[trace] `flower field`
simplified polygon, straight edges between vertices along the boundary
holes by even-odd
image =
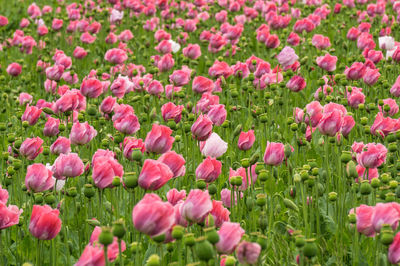
[[[400,118],[398,102],[400,95],[400,0],[369,0],[100,0],[3,0],[0,9],[0,265],[74,265],[78,266],[139,265],[155,266],[194,265],[397,265],[400,261],[400,151]]]

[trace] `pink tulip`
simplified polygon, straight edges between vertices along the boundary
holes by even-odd
[[[67,154],[71,152],[71,143],[69,139],[61,136],[57,138],[57,139],[50,147],[50,151],[51,153],[56,155],[63,154]]]
[[[187,47],[183,48],[182,52],[184,56],[193,60],[195,60],[201,56],[201,50],[199,45],[197,44],[188,44]]]
[[[321,105],[318,101],[314,101],[306,105],[306,111],[307,115],[305,117],[305,123],[307,124],[311,124],[312,127],[316,127],[319,123],[323,116],[322,110],[323,112],[323,108]]]
[[[68,91],[59,98],[56,102],[56,106],[55,108],[57,112],[62,112],[60,113],[76,110],[78,111],[87,109],[86,108],[86,100],[85,96],[83,96],[79,90],[73,89],[69,91]]]
[[[79,145],[83,145],[89,143],[93,138],[97,136],[97,131],[91,126],[86,122],[82,123],[76,122],[72,126],[69,138],[72,144]]]
[[[376,168],[378,167],[385,162],[386,158],[387,150],[385,146],[379,143],[377,144],[373,143],[369,143],[365,145],[365,150],[363,151],[359,154],[357,154],[357,162],[365,168]]]
[[[191,71],[183,70],[175,70],[169,77],[170,82],[174,84],[176,86],[180,87],[184,86],[188,84],[190,80],[190,77]]]
[[[60,65],[54,65],[54,66],[46,68],[45,73],[46,71],[46,77],[50,80],[59,81],[61,78],[64,72],[64,66]]]
[[[133,224],[137,230],[152,237],[156,236],[161,235],[167,232],[175,222],[174,211],[174,207],[168,202],[163,202],[157,194],[150,193],[145,195],[135,206],[132,212],[132,218]]]
[[[306,86],[306,82],[303,77],[296,75],[295,75],[286,83],[286,87],[290,90],[294,92],[298,92],[303,90]]]
[[[102,102],[99,108],[100,111],[105,114],[111,114],[113,111],[116,104],[116,98],[115,98],[111,96],[107,96]]]
[[[168,165],[158,161],[150,159],[145,159],[144,163],[139,176],[138,181],[139,186],[145,189],[154,191],[160,189],[164,185],[172,178],[173,178],[174,174],[171,170]]]
[[[358,62],[354,62],[350,68],[349,68],[346,66],[344,73],[349,80],[357,80],[363,78],[363,77],[365,74],[366,70],[366,66],[362,63]]]
[[[31,103],[33,99],[33,98],[30,94],[23,92],[21,93],[20,94],[18,98],[19,99],[19,103],[20,105],[31,104]]]
[[[113,125],[115,129],[116,129],[120,132],[128,135],[135,134],[139,129],[140,131],[140,124],[138,119],[136,115],[132,113],[123,116],[115,120],[114,121]]]
[[[219,236],[219,241],[216,245],[217,251],[220,253],[227,254],[231,254],[239,243],[241,239],[245,232],[241,227],[239,223],[224,222],[218,232]]]
[[[284,146],[282,143],[278,143],[270,142],[268,140],[264,156],[264,162],[268,165],[276,166],[280,165],[283,161],[285,157],[284,150]]]
[[[181,208],[181,214],[183,218],[185,218],[188,222],[201,223],[212,209],[212,202],[208,193],[208,191],[203,191],[199,189],[191,190],[188,196],[183,204]]]
[[[164,153],[156,160],[165,164],[169,167],[173,174],[174,179],[175,177],[184,176],[186,172],[185,164],[185,160],[183,156],[173,151],[169,151]]]
[[[56,181],[53,178],[53,173],[42,164],[37,163],[29,166],[28,166],[26,175],[25,180],[25,185],[29,192],[30,191],[37,192],[41,192],[52,189]]]
[[[161,125],[153,124],[152,129],[147,135],[145,141],[145,147],[147,152],[151,152],[161,154],[171,150],[172,146],[173,143],[175,139],[171,136],[172,132],[172,131],[169,127]]]
[[[193,80],[192,86],[192,90],[197,93],[201,94],[206,92],[210,92],[211,93],[214,87],[214,85],[213,81],[205,77],[201,76],[196,76]]]
[[[60,231],[62,222],[59,216],[59,209],[53,209],[47,205],[42,206],[38,205],[33,205],[32,213],[29,226],[29,230],[32,235],[37,238],[43,240],[50,240],[56,237]]]
[[[176,122],[174,123],[179,123],[181,119],[183,107],[183,105],[180,105],[176,106],[173,102],[168,102],[161,107],[161,110],[162,116],[165,122],[166,122],[171,119],[172,119]]]
[[[29,160],[34,160],[43,150],[43,146],[42,148],[43,141],[41,138],[37,137],[35,138],[29,138],[25,139],[21,146],[19,150],[21,155],[25,157]]]
[[[381,74],[379,73],[379,69],[375,69],[367,68],[366,72],[365,70],[365,76],[364,74],[363,79],[364,83],[370,86],[374,85],[378,80]]]
[[[205,181],[206,183],[210,183],[214,181],[218,178],[221,173],[222,163],[214,158],[208,157],[201,162],[196,169],[195,173],[196,175],[196,179],[201,179]]]
[[[84,165],[82,161],[76,153],[63,154],[61,153],[55,161],[52,167],[52,171],[54,175],[55,178],[60,179],[62,180],[67,178],[68,177],[76,177],[81,175],[84,171]]]

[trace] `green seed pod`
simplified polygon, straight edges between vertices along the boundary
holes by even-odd
[[[396,200],[395,194],[391,192],[387,192],[389,193],[386,193],[385,198],[385,202],[392,202]]]
[[[210,227],[212,228],[208,228],[204,229],[207,239],[211,244],[216,245],[214,244],[218,243],[219,239],[219,234],[217,232],[214,227]]]
[[[95,193],[95,191],[93,187],[93,185],[89,184],[85,184],[84,187],[84,193],[85,197],[89,198],[89,199],[93,197],[94,197]]]
[[[233,133],[233,137],[234,135],[235,137],[239,135],[241,133],[242,129],[242,125],[240,124],[238,125],[237,125]]]
[[[268,174],[267,170],[263,169],[259,172],[258,177],[258,179],[263,182],[265,182],[268,178]]]
[[[360,193],[363,195],[368,195],[372,192],[372,188],[371,185],[370,185],[368,180],[363,180],[361,183],[360,189]]]
[[[347,163],[352,160],[352,156],[350,152],[348,151],[343,151],[341,155],[341,160],[343,163]]]
[[[115,176],[112,182],[112,186],[117,187],[120,185],[121,181],[120,177],[116,176],[116,178]]]
[[[397,143],[393,142],[394,143],[390,143],[388,146],[388,150],[391,152],[396,152],[397,150]]]
[[[227,256],[225,262],[225,266],[232,266],[236,265],[236,259],[232,256]]]
[[[146,266],[159,266],[160,264],[160,259],[158,255],[156,254],[152,254],[148,259],[146,262]]]
[[[287,198],[284,199],[284,204],[286,207],[295,211],[298,212],[299,210],[298,206],[291,200]]]
[[[371,180],[371,184],[372,188],[377,189],[375,188],[379,188],[380,184],[380,182],[379,178],[372,178]]]
[[[208,187],[208,191],[210,195],[215,195],[217,192],[217,188],[215,184],[210,184]]]
[[[253,198],[249,197],[246,199],[246,206],[248,211],[251,211],[252,210],[254,206],[254,202]]]
[[[43,203],[43,197],[42,193],[36,193],[34,194],[35,204],[39,204]]]
[[[248,158],[245,158],[241,159],[241,166],[245,168],[248,168],[250,166],[250,162]]]
[[[121,219],[113,223],[112,231],[113,235],[119,239],[122,239],[126,232],[126,227],[125,229],[124,221]]]
[[[346,169],[347,175],[349,178],[353,178],[354,179],[358,177],[358,173],[356,169],[356,165],[354,161],[351,161],[347,163],[347,165]]]
[[[388,245],[392,244],[392,243],[394,239],[393,232],[390,228],[390,230],[381,230],[380,239],[383,245],[384,244],[386,246],[390,246]]]
[[[264,164],[259,162],[260,163],[256,163],[255,172],[258,176],[259,175],[262,169],[263,171],[264,169]]]
[[[334,202],[337,200],[337,193],[335,192],[330,192],[328,195],[328,197],[329,201]]]
[[[182,239],[184,231],[184,228],[183,227],[179,225],[175,225],[173,228],[172,232],[171,234],[174,239],[178,240]]]
[[[76,197],[77,195],[77,191],[76,187],[70,187],[69,189],[68,187],[67,194],[69,197]]]
[[[302,235],[296,235],[295,238],[295,244],[297,248],[301,248],[306,244],[306,240],[304,236]]]
[[[266,195],[264,194],[257,194],[256,199],[256,204],[260,207],[262,207],[266,205],[267,201]]]
[[[193,233],[191,233],[184,235],[184,236],[183,240],[185,245],[190,247],[194,245],[195,244],[195,240],[194,235]]]
[[[196,187],[199,189],[204,190],[206,187],[206,182],[202,179],[200,179],[196,181]]]
[[[260,229],[265,230],[267,228],[268,224],[268,217],[264,214],[262,213],[259,217],[258,221],[258,225]]]
[[[306,242],[305,246],[303,247],[303,251],[304,255],[308,258],[310,258],[314,257],[317,253],[317,247],[314,241],[314,239],[307,239]]]
[[[64,124],[60,123],[59,127],[59,131],[62,132],[64,132],[66,128],[66,126]]]

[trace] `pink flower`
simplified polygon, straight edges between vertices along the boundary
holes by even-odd
[[[182,155],[178,154],[174,151],[168,151],[164,153],[156,160],[165,164],[169,167],[172,172],[174,177],[184,176],[186,171],[185,164],[186,161]]]
[[[372,225],[372,218],[374,214],[375,210],[373,206],[361,205],[360,206],[356,208],[356,212],[357,222],[356,224],[358,232],[363,234],[369,237],[372,237],[376,234]],[[350,213],[354,213],[354,209],[350,209]]]
[[[225,108],[225,105],[221,104],[216,104],[211,106],[207,114],[208,117],[210,118],[214,125],[219,126],[226,120],[227,112]]]
[[[185,201],[181,207],[181,215],[189,222],[201,223],[212,209],[212,202],[208,193],[208,191],[203,191],[199,189],[191,190],[188,196]]]
[[[17,63],[12,63],[9,65],[8,66],[6,70],[8,74],[15,77],[22,73],[22,66]]]
[[[178,191],[177,189],[173,188],[174,189],[170,189],[167,194],[166,197],[169,203],[171,203],[174,207],[179,201],[183,200],[186,196],[186,191],[184,190]]]
[[[159,161],[149,159],[145,159],[144,163],[139,176],[138,181],[139,186],[147,190],[152,190],[154,191],[159,189],[167,183],[174,175],[169,166]]]
[[[393,264],[398,264],[400,261],[400,232],[398,232],[395,236],[393,241],[388,250],[388,260]]]
[[[211,80],[205,77],[201,76],[196,76],[193,80],[192,86],[192,90],[197,93],[201,93],[200,94],[207,92],[211,93],[214,87],[214,82]]]
[[[105,53],[104,59],[113,64],[121,64],[125,62],[128,58],[128,57],[125,51],[121,49],[117,48],[113,48],[109,50]]]
[[[174,141],[174,137],[171,136],[172,132],[172,131],[169,127],[161,125],[153,124],[152,129],[147,135],[145,141],[146,152],[152,152],[160,154],[164,153],[170,150]]]
[[[322,110],[323,112],[323,108],[321,105],[318,101],[314,101],[306,105],[306,111],[307,115],[305,117],[305,123],[308,124],[310,123],[312,127],[316,127],[319,123],[323,116]]]
[[[157,68],[158,67],[160,72],[166,72],[172,69],[174,65],[174,59],[172,58],[172,54],[167,54],[160,58],[160,59],[157,64]]]
[[[29,160],[34,160],[43,150],[42,143],[43,145],[43,141],[40,137],[36,137],[34,138],[27,138],[21,145],[19,150],[21,155],[24,156]]]
[[[135,149],[139,149],[143,154],[145,150],[145,147],[142,139],[137,139],[133,137],[125,137],[123,144],[123,153],[124,157],[128,159],[128,160],[132,160],[132,154]]]
[[[246,241],[242,241],[238,246],[236,249],[236,253],[238,258],[238,261],[242,264],[256,264],[261,251],[261,246],[257,243],[248,242]]]
[[[363,63],[359,62],[354,62],[351,66],[350,68],[346,66],[344,73],[349,80],[357,80],[363,78],[366,72],[366,67]]]
[[[322,50],[327,48],[331,46],[331,44],[329,38],[319,34],[315,34],[312,39],[312,44],[318,49]]]
[[[133,224],[137,230],[152,237],[164,234],[171,228],[175,221],[174,211],[174,207],[168,202],[163,202],[157,194],[150,193],[145,195],[135,206],[132,212],[132,218]]]
[[[36,124],[39,118],[40,118],[40,114],[42,113],[42,110],[34,106],[29,106],[29,103],[26,107],[25,111],[21,118],[21,121],[27,121],[31,126]]]
[[[77,46],[74,51],[73,54],[74,57],[78,59],[82,59],[86,57],[88,53],[87,52],[85,49],[79,46]]]
[[[175,70],[169,77],[170,82],[171,82],[176,86],[181,87],[189,83],[191,71],[183,70]]]
[[[197,119],[193,125],[192,124],[191,131],[192,133],[195,138],[200,141],[204,141],[208,139],[211,136],[213,124],[211,120],[209,119],[207,115],[203,115],[201,114]]]
[[[54,177],[62,180],[67,178],[65,177],[76,177],[81,175],[84,171],[84,165],[78,154],[74,153],[65,154],[61,153],[55,161],[52,167],[52,171],[54,175]]]
[[[385,115],[393,116],[398,113],[399,109],[399,107],[394,99],[388,98],[383,100],[384,106],[387,105],[391,108],[390,109],[387,113],[380,105],[378,107],[381,112]]]
[[[218,201],[214,200],[212,202],[212,209],[210,212],[210,213],[214,219],[215,226],[217,227],[221,227],[222,224],[227,221],[229,222],[230,220],[230,216],[229,218],[230,212],[230,211],[224,207],[222,201]]]
[[[335,71],[336,69],[336,64],[338,59],[336,56],[332,56],[328,53],[323,56],[317,57],[316,61],[318,66],[323,69],[329,72]]]
[[[59,130],[60,120],[49,116],[47,121],[45,124],[43,131],[44,136],[56,136],[59,132]]]
[[[227,63],[223,61],[221,62],[217,60],[216,60],[212,66],[210,67],[208,72],[209,76],[214,77],[212,78],[217,78],[221,76],[224,76],[225,79],[229,77],[229,76],[233,74],[233,71]]]
[[[221,173],[222,163],[219,161],[211,157],[206,157],[208,158],[204,159],[202,163],[200,163],[196,169],[195,173],[196,175],[196,179],[203,179],[205,182],[210,183],[214,181],[218,178]]]
[[[89,143],[93,138],[97,136],[97,131],[87,122],[82,123],[76,122],[72,126],[69,138],[72,144],[81,145],[83,145]]]
[[[64,68],[65,69],[63,65],[54,65],[54,66],[46,68],[45,73],[46,71],[46,77],[50,80],[59,81],[61,78],[64,72]]]
[[[264,156],[264,162],[268,165],[276,166],[280,165],[283,161],[285,157],[284,150],[284,145],[281,143],[269,142],[268,140]]]
[[[19,223],[19,218],[23,211],[23,210],[14,205],[9,205],[8,207],[3,203],[0,202],[0,230],[10,227]]]
[[[358,108],[359,104],[361,104],[365,103],[365,96],[362,92],[362,90],[361,88],[353,87],[351,93],[347,92],[347,98],[349,106],[353,107],[354,108]]]
[[[376,168],[378,167],[385,162],[386,158],[387,150],[385,146],[379,143],[380,144],[371,143],[369,143],[365,145],[364,151],[363,151],[359,154],[357,154],[357,162],[366,168]]]
[[[118,238],[114,236],[113,241],[110,245],[107,246],[107,256],[109,261],[111,262],[115,261],[119,254],[119,249]],[[89,243],[90,245],[94,246],[99,245],[103,247],[104,250],[104,246],[99,243],[99,237],[101,233],[102,229],[98,226],[96,226],[93,231],[90,238]],[[124,252],[126,249],[126,245],[124,241],[122,239],[121,244],[121,252]]]
[[[197,44],[188,44],[187,47],[183,48],[183,50],[182,51],[184,56],[189,58],[193,60],[194,60],[200,57],[201,55],[201,50],[199,45]]]
[[[231,254],[239,243],[241,239],[245,232],[241,227],[239,223],[224,222],[218,232],[220,240],[219,241],[216,245],[217,251],[220,253],[227,254]]]
[[[139,129],[140,131],[140,125],[138,119],[136,115],[132,113],[124,115],[123,116],[117,119],[115,119],[113,124],[115,129],[122,133],[130,135],[136,133]]]
[[[26,175],[25,180],[25,185],[29,191],[37,192],[41,192],[52,189],[56,181],[52,178],[53,174],[49,169],[47,169],[45,165],[37,163],[38,164],[33,164],[29,166],[28,166]]]
[[[115,98],[111,96],[107,96],[102,102],[99,108],[100,111],[105,114],[111,114],[113,111],[116,104],[116,98]]]
[[[100,96],[103,92],[103,85],[98,79],[94,78],[87,78],[89,79],[85,79],[82,81],[80,89],[82,94],[87,97],[92,98],[96,98]]]
[[[285,46],[279,54],[278,53],[277,59],[279,63],[280,64],[284,67],[290,66],[291,65],[300,58],[296,55],[296,54],[293,48],[289,47],[290,46]]]
[[[83,266],[92,265],[101,266],[105,266],[105,264],[104,251],[98,246],[93,246],[89,244],[85,247],[85,248],[78,261],[74,266]]]
[[[378,80],[381,74],[379,73],[379,69],[375,69],[367,68],[363,77],[363,80],[366,84],[371,86],[375,84]]]
[[[66,92],[56,101],[55,108],[57,112],[61,112],[62,113],[75,110],[79,111],[81,110],[85,110],[86,108],[86,100],[85,96],[83,96],[79,90],[73,89]]]
[[[38,205],[33,205],[32,213],[29,226],[29,230],[32,235],[37,238],[43,240],[50,240],[56,237],[59,232],[60,232],[62,223],[59,217],[59,209],[53,209],[47,205],[42,206]]]
[[[343,113],[339,110],[335,109],[330,112],[324,112],[322,117],[318,125],[318,128],[321,134],[331,136],[331,137],[336,135],[341,129],[343,124]]]
[[[302,90],[306,87],[306,82],[303,77],[302,77],[298,75],[294,75],[287,83],[286,86],[287,88],[294,92],[298,92]]]
[[[21,92],[18,98],[19,99],[19,103],[20,105],[31,104],[31,103],[33,99],[33,98],[30,94],[22,92],[22,94]]]
[[[239,136],[238,143],[238,148],[241,150],[250,150],[253,145],[255,141],[255,139],[254,130],[249,130],[248,132],[244,132],[242,131]]]
[[[400,218],[400,212],[399,214],[400,206],[398,203],[394,202],[389,202],[391,203],[377,203],[375,207],[374,208],[374,212],[372,218],[372,226],[377,234],[378,233],[379,233],[383,224],[387,224],[391,226],[394,231],[398,226]]]
[[[69,139],[61,136],[59,136],[55,142],[50,146],[50,151],[51,153],[56,155],[63,154],[69,154],[67,153],[71,152],[71,143]]]
[[[98,188],[103,189],[108,187],[112,187],[112,183],[115,177],[120,177],[121,179],[124,173],[123,167],[117,160],[110,156],[99,156],[93,159],[92,170],[92,176],[94,183]]]
[[[2,189],[1,184],[0,186],[0,204],[6,204],[8,200],[9,196],[9,194],[7,190],[6,189]]]
[[[166,122],[171,119],[172,119],[177,123],[179,123],[181,119],[182,111],[184,107],[181,105],[176,106],[173,102],[168,102],[161,107],[161,110],[162,116],[165,122]]]

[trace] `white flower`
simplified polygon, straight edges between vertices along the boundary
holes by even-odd
[[[227,151],[228,145],[225,141],[223,141],[217,133],[212,133],[210,137],[204,142],[200,144],[201,153],[205,156],[208,157],[208,156],[212,157],[217,158],[221,156]]]
[[[389,57],[390,59],[396,50],[397,48],[398,47],[393,48],[395,49],[387,50],[386,53],[386,61]]]
[[[395,46],[395,42],[393,38],[394,37],[386,36],[382,36],[384,37],[379,37],[379,47],[380,49],[389,50],[393,50]]]
[[[114,8],[111,12],[110,17],[110,23],[112,23],[112,24],[118,21],[121,21],[123,18],[124,13],[122,10],[121,12],[115,9]]]
[[[172,40],[168,40],[168,41],[171,45],[172,47],[172,51],[173,53],[177,53],[180,49],[181,48],[180,44]]]

